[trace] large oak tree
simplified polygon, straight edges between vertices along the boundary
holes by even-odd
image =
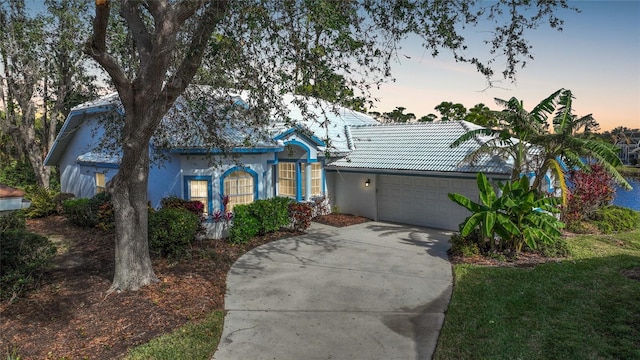
[[[123,0],[113,4],[111,0],[97,0],[92,34],[84,50],[106,70],[118,92],[125,112],[123,125],[118,140],[122,150],[120,169],[110,185],[116,218],[116,268],[111,290],[132,290],[156,281],[149,257],[147,239],[147,191],[149,164],[148,144],[163,118],[191,83],[208,84],[211,88],[247,91],[249,108],[264,115],[250,117],[248,126],[260,126],[259,120],[286,113],[278,110],[282,93],[295,92],[301,86],[312,87],[326,79],[327,69],[343,78],[345,86],[365,94],[390,76],[391,63],[400,49],[400,44],[410,33],[420,36],[426,49],[435,57],[445,50],[450,52],[455,60],[470,63],[490,79],[494,76],[493,62],[467,56],[463,27],[490,23],[492,30],[485,43],[493,59],[500,57],[505,66],[501,70],[503,77],[513,78],[518,67],[531,58],[524,32],[546,23],[557,29],[563,22],[555,15],[560,8],[569,8],[564,0],[541,1],[505,0],[487,3],[481,1],[339,0]],[[133,51],[125,58],[117,47],[120,38],[110,30],[119,24],[124,27]]]

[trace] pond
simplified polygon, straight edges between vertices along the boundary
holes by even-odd
[[[627,180],[633,188],[630,192],[623,189],[618,186],[616,188],[616,195],[612,204],[616,205],[630,208],[635,210],[640,211],[640,179],[636,178],[627,178]]]

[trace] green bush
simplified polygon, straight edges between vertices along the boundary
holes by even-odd
[[[592,216],[593,222],[598,228],[603,233],[621,232],[628,231],[640,228],[640,212],[628,208],[616,206],[609,206],[601,208]]]
[[[458,233],[453,234],[449,242],[451,243],[451,247],[448,253],[455,256],[471,257],[480,254],[480,249],[478,245],[479,238],[478,234],[475,232],[467,236],[462,236]]]
[[[55,191],[37,186],[31,186],[26,189],[25,198],[31,201],[30,207],[26,209],[26,216],[29,218],[38,218],[47,216],[56,213],[56,202],[54,199],[56,195]]]
[[[233,224],[229,230],[229,236],[228,240],[233,243],[240,244],[248,242],[250,239],[258,234],[260,229],[260,225],[257,219],[252,212],[249,205],[238,205],[234,207]]]
[[[22,230],[9,230],[0,232],[0,298],[7,299],[14,297],[20,294],[36,282],[42,273],[49,264],[56,251],[55,246],[45,237]]]
[[[194,240],[200,224],[200,220],[198,216],[187,210],[176,208],[162,208],[157,211],[149,213],[148,230],[150,252],[157,256],[179,258],[184,256],[191,244],[192,240]]]
[[[281,228],[286,227],[289,223],[288,206],[291,201],[290,199],[282,197],[277,197],[269,199],[263,200],[258,200],[248,205],[250,213],[255,217],[259,226],[258,229],[258,235],[263,235],[280,230]]]
[[[75,198],[75,195],[71,193],[57,193],[53,198],[53,200],[56,205],[56,213],[60,215],[64,215],[64,210],[63,205],[64,201],[70,199]]]
[[[25,214],[23,210],[18,210],[20,211],[15,211],[4,215],[0,215],[0,233],[9,230],[25,230],[26,228],[25,218]]]
[[[91,199],[83,198],[79,198],[77,199],[70,199],[63,201],[63,212],[70,222],[79,226],[86,227],[95,227],[98,223],[97,215],[97,210],[94,206],[94,204]]]

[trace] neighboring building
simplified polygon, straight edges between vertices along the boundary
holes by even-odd
[[[640,163],[638,160],[640,159],[640,137],[629,137],[624,140],[619,141],[615,144],[620,150],[619,157],[623,164],[630,165],[636,165]]]
[[[370,218],[451,230],[456,230],[469,212],[447,199],[447,192],[457,192],[477,199],[476,173],[481,171],[494,179],[508,179],[511,169],[508,163],[498,158],[488,158],[472,165],[461,165],[462,159],[481,145],[478,139],[469,141],[457,148],[449,149],[449,144],[476,125],[464,121],[411,124],[380,124],[370,116],[320,101],[309,104],[305,113],[288,97],[287,102],[292,123],[273,123],[266,137],[244,128],[242,120],[226,121],[214,129],[228,145],[225,157],[219,148],[207,148],[194,130],[198,122],[184,113],[189,113],[179,101],[174,109],[185,117],[181,119],[174,114],[163,120],[164,135],[154,137],[150,146],[151,156],[162,156],[162,161],[151,166],[149,178],[149,199],[155,208],[163,197],[172,196],[203,201],[209,214],[222,207],[220,195],[229,195],[230,207],[276,196],[286,196],[298,201],[306,201],[318,196],[326,196],[340,212],[356,214]],[[46,166],[60,166],[61,190],[82,197],[89,197],[103,190],[118,168],[119,156],[100,152],[97,145],[104,135],[104,117],[122,115],[118,97],[113,94],[72,109],[45,161]],[[242,100],[236,96],[231,102],[242,104]],[[193,126],[183,127],[185,121]]]
[[[0,185],[0,214],[21,209],[26,208],[30,206],[30,202],[23,199],[25,192],[22,190],[1,184]]]

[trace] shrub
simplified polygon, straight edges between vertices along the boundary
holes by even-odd
[[[204,212],[204,205],[201,201],[187,200],[183,199],[173,196],[161,199],[161,208],[176,208],[188,210],[198,216],[202,216]]]
[[[76,199],[68,199],[63,202],[63,213],[71,223],[84,227],[95,227],[98,223],[98,210],[95,205],[97,204],[91,199],[80,198]]]
[[[110,201],[102,204],[98,206],[97,213],[97,222],[96,227],[104,231],[111,231],[115,226],[115,219],[113,206]]]
[[[475,232],[467,236],[462,236],[458,233],[454,234],[450,239],[451,247],[449,251],[450,254],[456,256],[471,257],[480,254],[480,250],[478,242],[481,240],[477,233]]]
[[[640,212],[628,208],[616,206],[608,206],[600,209],[594,214],[592,216],[594,223],[602,233],[607,233],[628,231],[640,228]]]
[[[26,209],[26,216],[29,218],[36,218],[43,217],[56,213],[56,203],[54,199],[56,195],[54,191],[38,186],[29,186],[26,190],[25,198],[31,201],[30,207]]]
[[[577,222],[581,220],[591,218],[597,210],[610,204],[615,193],[615,185],[612,176],[606,171],[602,165],[596,164],[591,166],[591,172],[580,171],[571,171],[569,175],[569,181],[571,184],[571,188],[567,198],[567,203],[563,210],[563,220],[569,223]]]
[[[149,213],[148,230],[150,252],[157,256],[179,258],[185,255],[195,237],[200,225],[200,220],[198,216],[187,210],[176,208],[161,208],[160,210]]]
[[[25,214],[23,210],[18,210],[20,211],[15,211],[4,215],[0,215],[0,233],[9,230],[25,230],[26,228],[25,218]]]
[[[75,195],[71,193],[57,193],[53,198],[53,200],[56,206],[56,213],[60,215],[64,215],[64,210],[63,205],[64,201],[70,199],[75,198]]]
[[[260,226],[256,217],[252,213],[249,205],[238,205],[234,207],[233,224],[229,230],[229,241],[233,243],[240,244],[248,242],[250,239],[258,234]]]
[[[310,205],[305,203],[291,203],[288,208],[289,216],[291,220],[291,226],[293,230],[300,231],[304,231],[310,226],[312,217],[312,209]]]
[[[291,201],[290,199],[282,197],[277,197],[265,200],[258,200],[248,205],[249,211],[256,219],[258,226],[258,235],[263,235],[280,230],[281,228],[289,225],[289,221],[288,206]]]
[[[0,279],[0,298],[5,299],[11,298],[19,295],[29,286],[33,285],[38,279],[49,264],[56,251],[55,246],[45,237],[22,230],[8,230],[0,232],[0,262],[1,266]]]

